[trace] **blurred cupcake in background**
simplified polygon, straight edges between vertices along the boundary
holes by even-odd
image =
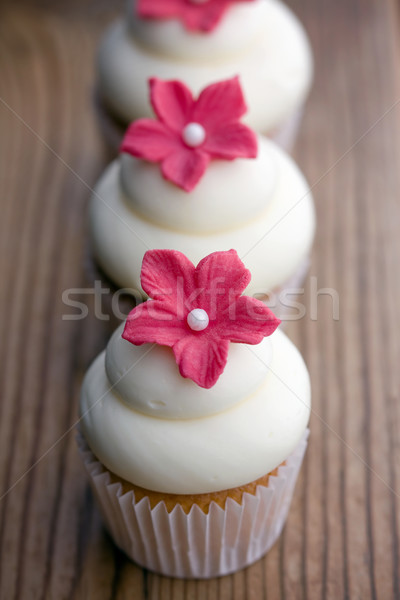
[[[156,118],[136,120],[128,130],[123,142],[120,156],[108,167],[95,188],[90,205],[90,230],[94,255],[103,272],[119,287],[140,290],[140,272],[143,256],[148,249],[171,248],[181,251],[197,264],[202,257],[215,251],[235,248],[252,273],[252,281],[246,293],[260,297],[278,296],[284,289],[300,287],[307,269],[315,228],[315,217],[313,199],[307,182],[291,158],[271,140],[255,133],[240,121],[247,110],[239,80],[234,78],[206,86],[197,99],[183,82],[152,79],[150,83],[150,97]]]
[[[301,24],[285,4],[279,0],[128,0],[125,17],[111,26],[101,42],[97,58],[98,106],[104,131],[114,148],[118,149],[125,128],[131,121],[151,115],[147,94],[147,83],[150,77],[184,80],[195,94],[199,94],[202,89],[219,80],[240,76],[249,110],[244,121],[257,132],[272,138],[288,151],[292,149],[301,119],[302,110],[312,82],[313,62],[309,42]]]

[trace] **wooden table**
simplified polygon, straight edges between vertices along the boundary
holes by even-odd
[[[316,80],[295,154],[315,193],[319,225],[305,297],[306,316],[290,324],[289,333],[303,352],[311,372],[314,397],[310,444],[284,534],[267,556],[248,569],[229,577],[202,582],[171,580],[143,571],[125,559],[105,535],[75,448],[74,432],[81,379],[88,365],[105,344],[115,323],[96,319],[92,295],[81,294],[89,304],[89,316],[83,321],[64,321],[61,315],[72,312],[62,302],[63,289],[89,287],[86,211],[90,188],[110,158],[99,133],[92,105],[94,53],[99,36],[123,3],[97,0],[2,0],[0,19],[0,265],[1,275],[0,302],[0,495],[1,599],[165,599],[181,600],[370,599],[400,598],[399,566],[400,420],[400,132],[399,5],[393,0],[290,0],[309,31],[316,56]],[[333,317],[331,296],[316,293],[324,287],[336,290],[340,304],[339,319]]]

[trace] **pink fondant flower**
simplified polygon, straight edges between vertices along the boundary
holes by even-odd
[[[216,383],[226,364],[230,342],[257,344],[275,331],[280,321],[264,303],[251,297],[241,295],[251,279],[250,273],[239,258],[235,250],[215,252],[207,256],[195,267],[186,256],[176,250],[149,250],[144,256],[141,274],[141,284],[150,299],[134,309],[128,317],[122,337],[135,345],[154,343],[172,347],[182,377],[191,379],[203,388],[210,388]]]
[[[176,18],[182,21],[185,27],[191,31],[197,31],[208,32],[212,30],[217,26],[226,10],[232,5],[245,1],[247,2],[255,0],[138,0],[137,11],[140,17],[162,20]]]
[[[238,157],[253,158],[257,156],[257,138],[253,131],[238,121],[247,110],[238,77],[213,84],[203,90],[197,100],[194,100],[190,90],[180,81],[164,81],[154,78],[150,80],[151,104],[159,120],[141,119],[131,124],[122,143],[121,151],[151,162],[161,162],[162,176],[188,192],[194,188],[204,174],[210,160],[214,158],[232,160]]]

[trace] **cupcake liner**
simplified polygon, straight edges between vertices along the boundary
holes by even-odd
[[[126,124],[119,120],[106,105],[97,87],[93,92],[93,103],[100,131],[109,151],[113,154],[117,155],[119,153],[122,140],[129,124]]]
[[[121,290],[98,265],[92,253],[90,244],[85,244],[84,265],[84,269],[87,282],[91,285],[96,281],[100,282],[102,289],[102,301],[104,305],[104,311],[110,318],[112,331],[126,318],[131,310],[145,298],[140,290],[136,290],[132,288],[124,288],[125,294],[121,295]],[[270,294],[255,294],[255,297],[263,301],[274,313],[278,317],[282,320],[284,326],[286,321],[294,320],[291,317],[292,311],[292,307],[286,304],[283,292],[286,290],[291,291],[302,290],[311,262],[310,257],[306,256],[300,264],[293,275],[285,282],[276,288],[274,288]],[[297,299],[294,292],[290,297],[291,302]],[[114,303],[113,298],[115,294],[118,294],[118,302]]]
[[[294,113],[272,132],[267,132],[265,135],[271,139],[283,149],[290,154],[293,150],[301,124],[304,112],[304,105],[302,105],[296,109]]]
[[[205,513],[195,504],[187,515],[179,504],[169,514],[163,502],[151,509],[148,497],[136,503],[133,490],[123,494],[121,483],[110,483],[110,474],[92,453],[82,435],[78,433],[79,450],[95,496],[99,504],[105,524],[117,546],[139,565],[163,575],[182,578],[207,578],[225,575],[238,570],[256,561],[266,553],[279,536],[286,520],[296,481],[306,448],[309,431],[307,430],[298,446],[279,469],[277,476],[270,476],[268,486],[258,486],[255,495],[244,493],[241,505],[228,497],[224,510],[214,503],[210,505],[209,514]]]
[[[87,238],[84,247],[84,257],[83,264],[85,280],[92,290],[98,290],[97,305],[99,311],[100,308],[100,316],[95,313],[95,316],[103,321],[108,323],[107,327],[111,334],[128,316],[132,309],[145,299],[142,289],[127,288],[122,288],[115,284],[101,268],[96,261],[90,242]]]
[[[298,296],[302,289],[310,267],[311,260],[309,256],[307,256],[298,267],[296,271],[280,288],[278,292],[275,292],[276,302],[276,306],[272,308],[273,312],[285,323],[294,319],[290,316],[293,315],[293,308],[290,303],[286,302],[289,298],[285,298],[285,291],[290,292],[290,299],[291,302],[298,300]]]
[[[284,327],[287,321],[293,320],[298,317],[293,314],[293,303],[297,300],[298,295],[302,292],[305,280],[310,267],[310,258],[308,255],[300,264],[293,275],[285,282],[278,287],[273,289],[270,293],[260,294],[255,294],[255,297],[262,301],[272,310],[274,314],[282,320],[282,326]],[[286,297],[286,292],[290,293]]]

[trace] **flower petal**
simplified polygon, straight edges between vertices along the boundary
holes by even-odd
[[[182,21],[187,29],[191,31],[197,31],[208,32],[214,29],[218,24],[229,5],[244,1],[255,1],[253,0],[212,0],[204,4],[200,3],[198,5],[187,0],[138,0],[137,11],[140,17],[144,18],[163,19],[176,18]]]
[[[183,21],[186,28],[191,31],[197,31],[208,32],[213,30],[217,26],[229,4],[230,0],[214,0],[203,4],[199,3],[197,6],[194,2],[190,7],[190,3],[182,14]]]
[[[127,319],[122,337],[128,341],[135,345],[141,345],[145,343],[154,343],[171,347],[187,335],[187,328],[186,321],[178,317],[173,309],[166,303],[153,300],[148,300],[132,310]]]
[[[271,335],[276,329],[281,322],[265,304],[259,300],[248,296],[242,296],[232,303],[226,311],[221,320],[218,330],[218,334],[223,339],[241,343],[254,344],[260,343],[264,337]]]
[[[151,103],[156,114],[159,119],[180,136],[184,127],[191,119],[194,103],[192,94],[188,87],[179,81],[164,81],[157,78],[150,78],[150,91]]]
[[[219,130],[222,125],[239,119],[248,111],[238,77],[212,84],[205,88],[201,93],[193,108],[192,120],[201,123],[206,129],[206,131],[212,133]]]
[[[178,147],[182,144],[176,137],[164,124],[154,120],[146,119],[141,119],[131,124],[126,133],[121,146],[121,152],[125,152],[137,157],[153,162],[158,162],[162,160]]]
[[[189,193],[195,187],[205,172],[211,157],[200,150],[193,150],[183,147],[179,150],[175,151],[163,160],[161,168],[164,178],[174,183]]]
[[[196,288],[206,290],[201,297],[201,306],[208,314],[211,321],[218,321],[219,314],[229,307],[245,289],[251,280],[251,276],[235,250],[215,252],[202,259],[196,268],[195,275]]]
[[[178,364],[181,375],[186,378],[190,378],[201,387],[208,389],[214,386],[224,369],[227,361],[229,342],[226,340],[219,340],[209,336],[196,337],[195,335],[191,335],[182,339],[173,346],[174,355]]]
[[[185,305],[185,301],[192,294],[195,289],[195,281],[194,279],[195,267],[187,257],[179,251],[166,249],[160,250],[148,250],[144,255],[141,272],[141,284],[143,289],[148,295],[151,298],[165,302],[168,306],[173,306],[176,314],[183,316],[192,308]]]
[[[178,16],[182,10],[182,0],[138,0],[137,7],[137,13],[140,17],[160,19]]]
[[[258,153],[258,149],[257,136],[252,130],[242,123],[237,122],[225,124],[206,137],[206,141],[203,145],[202,149],[207,152],[213,157],[231,160],[239,157],[248,158],[255,158]]]

